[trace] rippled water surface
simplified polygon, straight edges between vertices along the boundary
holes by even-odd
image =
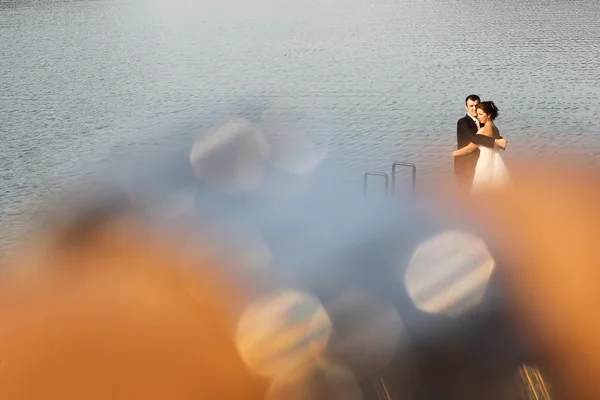
[[[554,154],[570,144],[579,156],[597,157],[600,152],[600,68],[600,3],[596,0],[506,0],[502,2],[477,2],[469,0],[308,0],[302,1],[280,0],[102,0],[58,1],[0,0],[0,218],[3,228],[13,225],[28,203],[82,173],[80,166],[109,159],[116,152],[136,146],[163,148],[175,143],[192,143],[195,136],[213,124],[233,115],[254,120],[281,98],[306,115],[323,112],[327,114],[329,157],[359,175],[365,169],[383,169],[393,160],[416,162],[422,175],[451,175],[452,163],[449,153],[455,144],[455,123],[464,113],[463,98],[472,91],[496,102],[502,113],[496,125],[511,142],[506,161],[534,153]]]

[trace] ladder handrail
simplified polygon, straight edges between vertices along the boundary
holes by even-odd
[[[365,196],[367,193],[368,181],[368,177],[371,176],[379,176],[384,178],[385,186],[385,193],[387,197],[389,190],[389,177],[387,173],[375,171],[366,171],[363,176],[363,192]]]
[[[410,167],[412,170],[412,188],[414,193],[416,189],[416,165],[412,163],[406,162],[395,162],[392,164],[391,187],[391,193],[393,194],[395,193],[396,181],[396,167],[401,166],[406,167]]]

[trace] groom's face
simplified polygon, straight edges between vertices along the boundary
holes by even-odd
[[[475,118],[477,117],[477,106],[479,105],[479,101],[475,100],[475,101],[469,99],[466,103],[466,109],[469,115]]]

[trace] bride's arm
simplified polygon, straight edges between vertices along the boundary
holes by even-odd
[[[479,134],[477,134],[481,132],[481,128],[475,134],[468,125],[468,123],[463,119],[461,119],[458,124],[458,129],[461,133],[461,135],[466,136],[467,139],[477,145],[481,145],[490,148],[494,148],[495,142],[494,138]]]
[[[466,155],[470,153],[475,150],[478,146],[472,142],[466,146],[453,152],[452,155],[453,157]]]

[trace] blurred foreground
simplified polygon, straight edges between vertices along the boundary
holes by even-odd
[[[600,199],[600,181],[594,173],[573,167],[557,170],[548,163],[513,167],[516,187],[464,199],[447,187],[426,188],[416,197],[363,197],[359,188],[342,185],[322,162],[325,155],[273,157],[272,148],[300,149],[281,145],[245,121],[233,121],[198,141],[187,163],[162,165],[138,175],[121,176],[110,189],[56,206],[51,219],[6,262],[0,283],[0,398],[5,399],[313,399],[522,399],[523,384],[536,386],[537,398],[549,397],[535,364],[553,378],[553,398],[583,399],[599,397],[597,341],[600,331],[592,314],[599,304],[597,239],[600,223],[596,205]]]

